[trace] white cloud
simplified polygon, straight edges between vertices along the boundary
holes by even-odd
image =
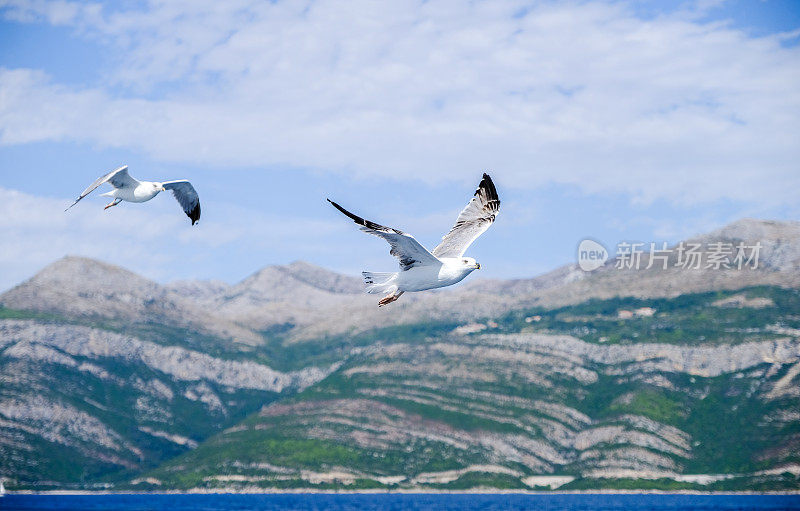
[[[626,3],[575,2],[530,4],[523,2],[320,2],[150,2],[144,10],[119,12],[93,4],[62,2],[21,2],[6,8],[6,17],[75,27],[77,33],[116,48],[120,64],[106,72],[104,82],[73,89],[52,82],[43,72],[24,68],[0,72],[0,143],[10,145],[42,140],[72,140],[141,150],[160,160],[217,166],[286,166],[377,177],[439,181],[472,178],[477,170],[491,167],[505,182],[528,188],[550,182],[574,184],[589,193],[625,193],[645,202],[660,198],[690,204],[729,199],[760,205],[793,203],[799,185],[800,49],[781,45],[782,35],[752,38],[721,23],[700,23],[691,11],[642,20],[634,16]]]
[[[164,262],[164,256],[152,250],[155,243],[160,243],[176,226],[181,219],[175,214],[159,216],[143,210],[115,208],[104,214],[98,214],[96,203],[94,208],[76,207],[65,214],[64,208],[69,205],[69,201],[32,196],[18,191],[0,188],[0,266],[4,267],[0,279],[0,291],[21,281],[43,266],[66,254],[84,255],[125,264],[147,275],[157,271]],[[120,225],[127,225],[125,230],[120,229]]]
[[[0,287],[0,292],[28,278],[44,266],[65,255],[77,255],[95,258],[117,264],[157,281],[164,282],[184,278],[221,278],[236,280],[269,263],[288,262],[297,258],[296,254],[315,254],[327,250],[336,256],[347,248],[329,247],[331,239],[349,226],[335,218],[328,222],[305,219],[287,219],[255,212],[224,203],[210,203],[214,216],[192,227],[170,195],[163,194],[144,205],[124,203],[107,211],[101,209],[106,200],[92,195],[68,211],[63,211],[72,201],[42,197],[0,187]]]

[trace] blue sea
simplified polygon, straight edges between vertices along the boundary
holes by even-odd
[[[0,500],[0,510],[34,510],[55,509],[60,510],[185,511],[282,510],[322,510],[345,511],[379,510],[396,511],[419,510],[539,510],[550,511],[573,510],[636,510],[659,511],[700,510],[757,510],[764,511],[800,509],[800,496],[748,495],[606,495],[583,495],[461,494],[280,494],[258,495],[247,494],[137,495],[8,495]]]

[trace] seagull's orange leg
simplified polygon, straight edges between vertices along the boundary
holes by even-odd
[[[379,301],[379,307],[386,305],[395,301],[405,292],[402,291],[397,291],[397,292],[384,298]]]
[[[122,200],[118,198],[113,201],[105,206],[104,209],[104,210],[117,205],[122,201]]]

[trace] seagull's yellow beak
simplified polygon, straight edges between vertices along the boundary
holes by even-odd
[[[476,269],[480,269],[481,267],[480,263],[476,263],[475,268]]]
[[[166,188],[162,186],[160,190],[161,191],[166,191]]]

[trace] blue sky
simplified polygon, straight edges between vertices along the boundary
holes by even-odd
[[[447,230],[486,170],[493,175],[503,202],[498,222],[468,252],[483,264],[478,278],[529,277],[574,260],[577,242],[589,236],[613,247],[619,240],[674,241],[746,217],[798,220],[800,179],[800,7],[794,1],[580,2],[256,2],[244,1],[112,2],[0,1],[0,282],[0,290],[10,287],[64,254],[86,255],[121,265],[161,282],[186,278],[237,280],[268,264],[283,264],[300,259],[342,272],[393,270],[395,263],[380,240],[362,234],[324,201],[327,196],[367,218],[411,232],[430,249]],[[65,214],[64,206],[97,176],[124,163],[140,179],[190,178],[200,193],[203,207],[201,223],[193,228],[166,193],[145,205],[127,204],[103,212],[104,198],[90,197]]]

